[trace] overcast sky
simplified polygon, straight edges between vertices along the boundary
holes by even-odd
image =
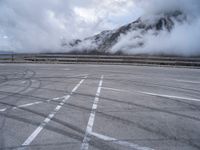
[[[10,49],[14,50],[41,49],[55,49],[59,48],[61,39],[70,40],[76,38],[82,38],[90,36],[104,30],[113,29],[125,24],[132,22],[142,15],[165,9],[168,10],[175,7],[179,7],[191,12],[199,11],[199,0],[0,0],[0,50],[6,50]]]
[[[50,47],[57,48],[60,39],[64,38],[68,40],[75,38],[83,38],[94,34],[104,30],[112,29],[133,21],[141,15],[142,11],[140,8],[136,7],[134,0],[0,0],[0,49],[7,49],[22,49],[31,47],[35,49],[47,49]]]

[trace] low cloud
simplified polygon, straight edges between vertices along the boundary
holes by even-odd
[[[58,51],[62,50],[61,43],[62,40],[70,41],[71,39],[87,37],[106,29],[110,29],[114,28],[129,20],[124,20],[121,18],[127,18],[129,11],[133,5],[133,1],[125,0],[102,0],[101,2],[98,0],[33,0],[0,0],[0,50],[13,50],[19,52],[34,52],[51,50],[52,51]]]
[[[142,0],[138,2],[138,6],[144,10],[141,18],[145,18],[150,20],[158,14],[163,14],[178,11],[182,12],[186,16],[186,20],[180,23],[174,20],[174,25],[173,29],[169,32],[165,30],[160,31],[156,37],[154,31],[151,31],[147,33],[140,38],[133,39],[132,37],[141,36],[140,31],[134,31],[127,34],[126,35],[122,34],[119,39],[118,43],[112,48],[112,52],[115,52],[119,50],[129,54],[157,54],[174,55],[189,56],[193,56],[200,55],[200,45],[199,41],[200,35],[200,0],[168,0]],[[140,46],[134,46],[141,42],[143,44]]]
[[[0,50],[7,50],[19,52],[30,52],[53,51],[67,51],[67,47],[63,48],[61,45],[61,41],[70,41],[77,38],[82,40],[86,37],[91,36],[104,30],[110,30],[131,22],[142,16],[142,18],[148,18],[158,14],[171,12],[177,10],[181,11],[187,16],[187,20],[181,24],[175,21],[175,25],[171,33],[164,30],[157,36],[156,36],[150,32],[146,34],[140,42],[141,39],[132,39],[133,34],[139,34],[136,32],[131,32],[126,35],[121,35],[121,36],[118,42],[112,49],[113,52],[119,50],[132,54],[143,53],[148,53],[152,54],[157,53],[187,55],[196,55],[200,53],[200,45],[198,41],[200,37],[200,0],[108,0],[101,0],[103,1],[95,0],[46,0],[0,0]],[[140,47],[136,47],[132,46],[137,42],[146,43]],[[89,43],[84,47],[91,46],[96,46]]]

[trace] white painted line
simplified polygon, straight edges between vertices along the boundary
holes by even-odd
[[[53,100],[54,99],[48,99],[47,102],[49,102]]]
[[[62,107],[62,103],[64,104],[67,100],[71,97],[71,94],[77,90],[79,86],[83,83],[85,79],[83,79],[73,88],[72,92],[70,95],[64,96],[64,99],[63,99],[61,103],[60,101],[59,105],[57,105],[53,112],[50,113],[46,119],[45,117],[45,119],[35,130],[25,141],[22,145],[23,147],[26,146],[30,145],[32,142],[42,130],[47,124],[47,123],[51,121],[51,120],[55,115],[61,108]]]
[[[167,98],[178,99],[182,100],[195,101],[200,102],[200,99],[191,98],[187,97],[183,97],[170,95],[159,94],[155,93],[145,92],[137,91],[140,93],[153,96],[157,96]]]
[[[29,103],[17,106],[12,108],[14,110],[21,108],[27,107],[39,104],[43,103],[45,102],[38,101],[37,102]],[[5,109],[0,109],[0,112],[2,112],[7,110],[7,108],[3,108]]]
[[[25,81],[20,82],[23,84],[24,84],[27,82]]]
[[[62,98],[63,97],[58,97],[56,98],[51,99],[55,101],[56,101]]]
[[[40,104],[44,102],[37,101],[39,102],[30,103],[17,106],[12,108],[14,110],[19,108],[28,107],[34,105]],[[0,109],[0,112],[3,112],[7,110],[7,108],[2,108],[4,109]]]
[[[43,103],[39,101],[37,102],[31,103],[20,105],[16,107],[13,107],[13,109],[16,109],[30,106],[35,105]]]
[[[58,97],[50,99],[47,100],[47,102],[53,101],[57,101],[63,99],[64,97],[63,95],[62,97]]]
[[[82,83],[83,83],[84,79],[80,81],[74,88],[71,93],[72,94],[77,90]],[[68,95],[64,97],[64,98],[68,97],[67,98],[71,96]]]
[[[81,75],[71,76],[66,77],[69,78],[73,78],[80,77],[84,77],[84,78],[88,76],[88,74],[79,74]]]
[[[66,68],[65,68],[62,70],[69,71],[72,69]]]
[[[17,108],[22,108],[31,106],[43,103],[45,102],[37,101],[37,102],[29,103],[17,106],[12,108],[14,110],[19,109]],[[48,99],[47,102],[49,102],[53,100],[54,101],[60,100],[66,98],[66,96],[61,96],[63,97],[57,97],[52,99]],[[0,109],[0,112],[3,112],[7,110],[7,108],[2,108],[4,109]],[[62,106],[63,105],[65,104],[61,102]]]
[[[199,84],[200,84],[200,82],[196,81],[184,80],[175,79],[175,81],[188,83]]]
[[[0,112],[3,112],[7,110],[7,108],[2,108],[4,109],[0,109]]]
[[[114,143],[120,145],[131,148],[135,150],[154,150],[154,149],[146,147],[140,146],[137,144],[135,144],[125,141],[118,140],[114,138],[103,135],[97,133],[91,132],[90,135],[94,136],[100,139],[105,141]]]
[[[89,135],[92,131],[93,126],[95,118],[95,115],[97,107],[99,100],[99,98],[101,91],[103,80],[104,76],[103,78],[103,75],[102,75],[100,80],[99,83],[98,87],[94,101],[90,115],[86,129],[85,135],[81,146],[81,150],[88,150],[89,146],[89,143],[90,139]]]
[[[130,92],[128,91],[119,89],[106,87],[102,87],[102,89],[114,91],[119,92]]]

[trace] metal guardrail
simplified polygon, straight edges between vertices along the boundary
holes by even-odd
[[[164,65],[185,66],[193,66],[200,67],[200,57],[193,58],[189,57],[174,57],[154,56],[135,56],[131,55],[131,56],[111,55],[77,55],[57,54],[2,54],[4,55],[0,55],[0,62],[13,62],[13,63],[17,62],[26,63],[26,62],[31,63],[29,62],[36,63],[91,63],[112,64],[147,64]]]

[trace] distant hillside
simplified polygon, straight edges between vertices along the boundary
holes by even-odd
[[[109,30],[101,32],[101,33],[91,37],[86,38],[82,40],[78,39],[72,41],[68,43],[67,42],[63,43],[63,47],[67,47],[71,49],[72,51],[79,50],[84,51],[89,53],[93,51],[95,51],[101,53],[108,53],[118,44],[119,40],[124,39],[122,38],[129,40],[131,43],[130,47],[132,48],[136,48],[141,47],[145,45],[145,42],[144,37],[150,32],[155,36],[159,35],[161,31],[165,30],[165,31],[169,32],[174,28],[175,22],[177,22],[181,23],[185,21],[186,17],[183,13],[179,11],[174,11],[176,12],[162,14],[158,14],[154,16],[144,17],[140,18],[137,20],[129,24],[120,27],[120,28],[113,30]],[[119,47],[116,51],[116,52],[120,52],[120,48]],[[120,46],[123,47],[123,45]]]

